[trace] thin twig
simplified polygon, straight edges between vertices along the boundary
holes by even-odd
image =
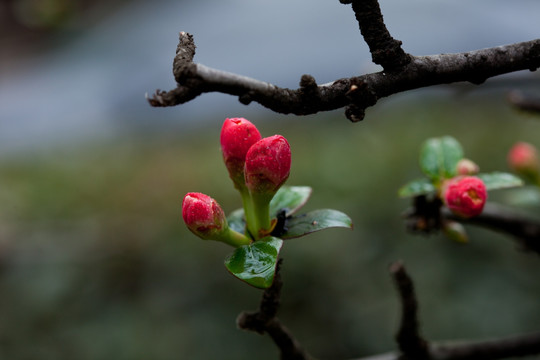
[[[481,214],[472,218],[466,219],[460,217],[450,212],[449,209],[443,206],[439,198],[435,197],[429,198],[425,196],[414,197],[413,206],[405,212],[406,223],[408,230],[416,233],[429,234],[440,230],[443,225],[444,219],[448,219],[483,227],[509,235],[514,240],[518,242],[524,250],[540,254],[540,219],[503,205],[488,202],[485,205]]]
[[[352,0],[352,8],[359,25],[362,36],[368,45],[371,53],[373,62],[382,66],[386,72],[398,71],[412,60],[410,55],[406,54],[401,47],[402,42],[393,38],[385,26],[379,4],[377,0]]]
[[[519,211],[500,205],[492,203],[486,203],[481,214],[475,217],[468,219],[463,219],[456,216],[451,213],[445,207],[443,210],[443,216],[450,219],[457,220],[462,222],[489,228],[509,235],[517,241],[526,250],[540,254],[540,220],[532,217]]]
[[[406,271],[403,263],[398,261],[391,265],[390,270],[400,296],[402,320],[396,338],[401,353],[386,353],[355,359],[356,360],[402,360],[406,359],[453,360],[494,360],[514,357],[535,355],[540,353],[540,332],[518,335],[495,339],[480,341],[428,343],[420,335],[418,315],[418,302],[416,297],[412,280]]]
[[[313,358],[303,349],[301,345],[284,325],[279,320],[276,316],[279,308],[282,284],[280,273],[280,269],[282,261],[281,258],[278,262],[274,279],[272,286],[264,291],[258,311],[254,312],[242,312],[237,319],[237,324],[240,329],[252,331],[262,334],[267,333],[272,339],[280,351],[280,360],[309,360]]]
[[[521,92],[517,91],[512,91],[508,96],[509,101],[516,109],[538,115],[540,115],[540,97],[528,97],[524,96]]]
[[[420,360],[429,358],[427,343],[420,334],[418,316],[418,303],[416,297],[412,280],[407,273],[402,262],[397,261],[391,265],[390,270],[393,279],[400,296],[401,306],[401,322],[399,330],[396,337],[400,350],[406,359],[416,359]]]
[[[495,360],[515,357],[530,356],[540,354],[540,332],[528,333],[530,334],[515,335],[507,337],[481,341],[435,343],[429,346],[429,355],[431,360]],[[386,353],[356,359],[354,360],[401,360],[402,356],[397,353]]]
[[[540,353],[540,332],[521,335],[516,335],[505,338],[476,342],[469,342],[458,344],[442,344],[433,345],[430,351],[434,360],[485,360],[502,359],[506,358],[535,355]]]

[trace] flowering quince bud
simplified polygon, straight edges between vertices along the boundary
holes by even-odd
[[[214,199],[207,195],[200,193],[187,193],[183,200],[182,209],[182,214],[184,221],[189,229],[198,236],[204,239],[210,239],[223,232],[224,229],[227,228],[227,223],[225,215],[222,209]]]
[[[470,160],[465,158],[460,160],[457,164],[456,169],[458,175],[474,175],[478,173],[479,171],[479,167],[477,164]]]
[[[447,181],[443,186],[443,190],[442,192],[445,204],[455,214],[465,218],[469,218],[479,215],[482,211],[487,198],[487,191],[484,183],[480,178],[472,176],[459,176]]]
[[[290,173],[291,161],[291,153],[289,144],[283,136],[279,135],[275,135],[260,140],[251,146],[246,156],[245,171],[245,177],[246,185],[252,194],[269,194],[273,195],[287,179]]]
[[[537,149],[531,144],[523,142],[518,142],[510,149],[508,156],[508,161],[510,168],[516,172],[529,178],[533,181],[539,177],[540,169],[540,162]]]
[[[189,230],[199,237],[205,240],[215,240],[224,242],[234,246],[239,246],[249,244],[250,240],[243,235],[229,229],[225,215],[221,207],[214,199],[207,195],[200,193],[189,193],[184,196],[182,207],[182,213],[183,219]]]
[[[222,127],[220,139],[224,162],[228,170],[229,174],[235,185],[239,189],[244,187],[244,168],[246,155],[250,147],[255,143],[261,139],[261,135],[255,126],[249,121],[243,118],[227,118]]]

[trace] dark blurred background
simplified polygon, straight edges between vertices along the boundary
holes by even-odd
[[[280,317],[312,354],[322,359],[346,359],[393,350],[400,307],[387,270],[390,263],[401,258],[417,284],[423,330],[428,339],[483,339],[536,330],[540,321],[539,258],[521,251],[509,237],[469,226],[470,244],[457,244],[439,235],[424,237],[406,233],[401,215],[410,203],[395,196],[399,186],[421,175],[417,163],[419,146],[429,136],[454,135],[483,171],[507,171],[506,153],[515,141],[528,141],[540,147],[540,118],[514,110],[506,100],[510,91],[518,90],[529,96],[540,96],[539,74],[526,71],[491,79],[479,87],[466,84],[435,87],[393,96],[370,108],[363,123],[350,124],[340,111],[302,117],[277,115],[255,104],[243,107],[234,97],[210,93],[180,107],[159,109],[149,107],[144,93],[175,87],[171,69],[179,31],[193,32],[197,46],[196,62],[294,88],[302,74],[311,73],[320,83],[377,70],[361,38],[351,9],[335,0],[313,4],[311,0],[241,1],[137,1],[1,0],[0,5],[0,335],[0,359],[276,359],[278,355],[269,338],[236,330],[235,319],[239,312],[257,308],[261,292],[229,276],[222,263],[232,249],[218,243],[201,241],[186,230],[179,213],[183,194],[194,191],[210,194],[229,212],[241,206],[220,157],[219,132],[225,117],[246,117],[257,125],[264,136],[280,133],[290,141],[294,160],[289,185],[309,185],[315,189],[306,209],[335,208],[351,215],[355,230],[334,229],[286,242],[282,253],[284,286]],[[404,49],[416,55],[465,51],[539,38],[539,1],[406,1],[388,0],[380,3],[390,32],[403,42]],[[540,195],[534,188],[493,192],[489,199],[539,214]]]

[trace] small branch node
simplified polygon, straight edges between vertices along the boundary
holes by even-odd
[[[358,78],[351,79],[349,90],[345,93],[345,97],[350,101],[350,105],[346,109],[345,114],[347,118],[353,122],[357,122],[363,120],[365,116],[365,110],[376,103],[378,99],[376,95],[365,82]]]
[[[303,103],[309,106],[311,104],[320,100],[320,92],[318,86],[314,77],[308,74],[304,74],[301,78],[299,85],[300,86],[299,93]]]
[[[196,72],[196,67],[193,63],[193,59],[195,54],[196,47],[192,35],[183,31],[179,33],[179,42],[176,50],[176,54],[173,61],[173,74],[177,82],[177,83],[181,83],[184,78],[189,74]]]
[[[253,91],[249,91],[243,94],[238,97],[239,102],[243,104],[244,105],[249,105],[253,100],[254,93]]]
[[[312,89],[317,88],[317,84],[315,78],[312,76],[308,74],[303,74],[305,75],[302,75],[299,85],[301,88],[308,89]]]
[[[352,105],[347,106],[345,111],[345,115],[347,119],[354,123],[362,121],[365,117],[365,109],[361,108],[354,104],[350,104]]]
[[[437,232],[442,228],[443,220],[441,213],[442,201],[437,197],[428,197],[424,195],[413,197],[413,205],[411,209],[404,214],[406,221],[406,226],[407,230],[413,233],[419,233],[427,235]]]

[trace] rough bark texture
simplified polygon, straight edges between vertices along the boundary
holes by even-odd
[[[282,88],[269,83],[244,76],[215,69],[192,62],[195,51],[192,35],[182,32],[173,67],[173,73],[178,84],[177,88],[167,92],[158,90],[148,101],[153,106],[157,107],[178,105],[187,102],[204,93],[217,92],[238,96],[240,102],[246,105],[254,101],[278,113],[305,115],[347,107],[346,114],[351,121],[363,120],[366,108],[375,105],[379,99],[402,92],[434,85],[464,82],[479,84],[494,76],[522,70],[536,70],[540,65],[540,39],[514,44],[462,53],[425,56],[406,56],[411,61],[400,67],[400,71],[381,72],[340,79],[328,84],[317,85],[314,78],[309,75],[302,75],[299,89]]]

